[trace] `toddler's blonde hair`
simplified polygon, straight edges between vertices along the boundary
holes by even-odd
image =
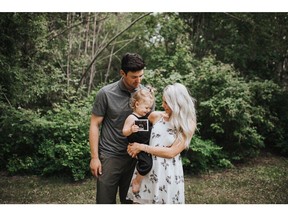
[[[154,89],[152,87],[148,86],[146,87],[148,88],[144,88],[139,90],[135,92],[131,98],[130,105],[133,110],[135,110],[135,104],[137,101],[140,102],[144,102],[148,100],[152,101],[151,102],[151,106],[152,106],[155,99],[154,96]]]

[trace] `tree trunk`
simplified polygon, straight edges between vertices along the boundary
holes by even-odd
[[[114,44],[111,49],[109,60],[108,66],[107,69],[105,76],[105,78],[104,82],[107,83],[109,75],[109,73],[111,66],[112,59],[114,50]]]
[[[66,73],[67,83],[67,88],[69,88],[70,82],[70,63],[72,46],[71,35],[71,31],[69,30],[67,40],[68,40],[68,44],[67,61]],[[67,15],[67,23],[68,29],[70,29],[71,24],[72,20],[72,15],[73,14],[69,13]]]
[[[97,33],[96,35],[97,22],[97,18],[96,13],[94,17],[93,32],[92,46],[91,49],[92,49],[91,52],[92,55],[90,56],[94,56],[95,54],[95,48],[97,48],[96,41]],[[90,94],[92,87],[93,81],[96,71],[96,69],[95,64],[93,64],[90,71],[90,76],[88,88],[88,95]]]

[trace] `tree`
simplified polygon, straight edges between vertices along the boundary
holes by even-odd
[[[287,53],[288,47],[287,42],[288,26],[287,21],[288,17],[288,13],[180,13],[180,16],[188,26],[187,31],[190,35],[190,39],[194,45],[193,50],[196,54],[200,58],[206,55],[210,52],[215,54],[216,58],[224,63],[233,64],[241,73],[245,77],[249,78],[257,76],[263,79],[271,79],[277,81],[283,81],[287,79],[285,66],[287,63]]]

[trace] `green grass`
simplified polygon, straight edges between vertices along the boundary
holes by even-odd
[[[8,176],[2,173],[0,176],[0,203],[3,204],[70,204],[90,204],[95,203],[96,197],[96,183],[94,179],[90,179],[80,182],[72,182],[66,178],[60,177],[50,177],[26,176]]]
[[[248,204],[288,204],[288,158],[266,155],[250,161],[245,164],[223,171],[215,171],[195,176],[185,176],[186,203],[189,204]],[[10,176],[2,172],[0,175],[0,203],[3,204],[60,204],[90,204],[95,203],[96,182],[93,177],[81,182],[72,182],[63,177],[55,177],[23,176]]]
[[[288,204],[288,158],[275,157],[269,156],[265,156],[255,159],[244,165],[239,166],[232,169],[221,172],[214,172],[196,177],[186,178],[186,202],[200,204],[206,203],[211,204]]]

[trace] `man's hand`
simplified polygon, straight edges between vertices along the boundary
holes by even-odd
[[[92,158],[90,162],[90,169],[93,176],[98,177],[100,175],[102,175],[102,166],[100,161],[99,158]]]

